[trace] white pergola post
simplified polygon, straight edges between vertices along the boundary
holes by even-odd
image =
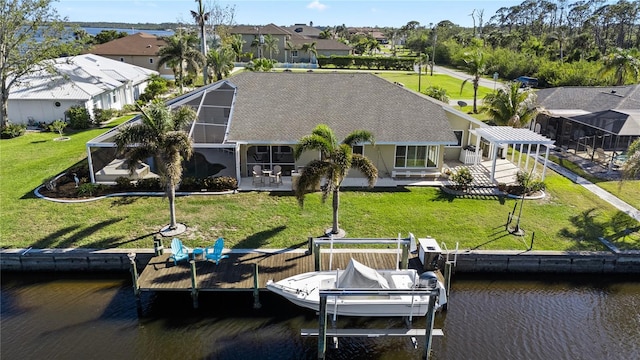
[[[492,151],[492,166],[490,180],[493,183],[495,180],[495,173],[496,169],[497,157],[498,144],[491,142],[492,146],[493,144]]]
[[[477,165],[481,163],[481,156],[479,156],[480,149],[481,137],[482,136],[478,135],[476,137],[476,145],[475,150],[476,148],[475,155],[475,165]]]
[[[546,149],[545,153],[545,157],[543,167],[542,173],[541,180],[544,181],[546,174],[547,163],[549,156],[549,152],[550,150],[548,146],[546,146],[545,149]]]
[[[533,168],[533,173],[535,173],[537,165],[537,160],[539,153],[539,149],[540,145],[538,144],[536,144],[536,146],[535,157],[536,161],[534,161]]]

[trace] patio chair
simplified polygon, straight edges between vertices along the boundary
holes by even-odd
[[[595,151],[595,156],[597,161],[605,165],[608,164],[608,157],[605,152],[603,148],[596,148]]]
[[[171,247],[172,255],[168,259],[173,259],[175,266],[180,261],[189,259],[189,248],[183,245],[181,241],[177,238],[174,238],[171,243]]]
[[[205,259],[209,261],[214,262],[218,265],[219,261],[225,258],[228,258],[228,255],[221,255],[224,247],[224,241],[222,237],[219,237],[214,244],[214,246],[205,248]]]
[[[252,175],[253,173],[253,184],[261,184],[264,182],[262,174],[262,167],[259,165],[255,165],[253,168]]]
[[[280,165],[275,165],[273,169],[273,172],[269,175],[270,179],[270,182],[274,183],[279,186],[282,182],[282,176],[281,178],[282,172],[282,170]]]

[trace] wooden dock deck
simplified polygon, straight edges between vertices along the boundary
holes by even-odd
[[[258,290],[265,290],[266,282],[271,279],[277,281],[301,273],[314,271],[314,255],[306,255],[304,251],[298,250],[277,252],[265,252],[229,253],[229,258],[221,260],[219,264],[201,260],[195,261],[196,277],[196,288],[200,291],[254,291],[254,282],[255,264],[258,264]],[[192,291],[191,264],[184,261],[175,265],[169,258],[170,254],[164,254],[152,258],[138,277],[139,291]],[[332,262],[332,269],[340,268],[345,269],[351,257],[368,266],[378,269],[389,269],[396,268],[397,256],[395,252],[367,251],[354,250],[346,252],[334,252]],[[418,269],[421,264],[417,257],[410,255],[408,267]],[[329,256],[326,252],[320,258],[322,269],[329,269]]]

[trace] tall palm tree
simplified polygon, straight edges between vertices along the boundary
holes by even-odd
[[[158,62],[158,68],[166,64],[174,67],[177,71],[176,81],[180,87],[180,91],[183,92],[184,80],[184,69],[188,72],[197,72],[201,66],[205,64],[206,60],[205,56],[196,48],[198,40],[194,35],[190,34],[177,35],[179,34],[165,38],[167,44],[158,50],[158,55],[160,58]]]
[[[207,55],[206,30],[206,23],[209,19],[210,15],[210,12],[206,12],[202,2],[202,0],[195,0],[198,4],[198,11],[191,10],[191,14],[198,26],[200,34],[200,50],[202,55],[205,56]],[[207,70],[207,66],[203,66],[203,81],[206,85],[208,79]]]
[[[481,76],[487,71],[487,63],[483,53],[479,49],[475,51],[470,53],[466,53],[463,60],[465,61],[466,72],[473,76],[472,78],[466,79],[462,82],[460,92],[461,94],[467,82],[472,81],[473,85],[474,92],[473,103],[473,112],[477,114],[478,113],[477,106],[477,92]]]
[[[189,107],[181,107],[173,111],[160,102],[152,102],[149,106],[140,109],[142,114],[142,122],[128,125],[121,129],[115,138],[118,156],[124,156],[129,169],[133,172],[139,162],[144,161],[149,158],[154,158],[157,165],[161,183],[169,202],[170,217],[169,230],[175,230],[177,226],[175,211],[175,189],[182,177],[182,160],[190,158],[193,152],[192,141],[183,129],[190,122],[194,121],[197,116],[195,111]]]
[[[622,168],[622,180],[632,180],[640,178],[640,138],[638,138],[628,147],[627,152],[627,159],[624,164]]]
[[[603,59],[603,66],[599,72],[601,76],[607,76],[612,73],[615,81],[615,85],[620,86],[625,84],[628,76],[631,76],[634,82],[637,82],[640,76],[640,52],[636,49],[631,49],[625,50],[620,48],[616,48],[608,55]]]
[[[269,53],[269,59],[273,59],[273,53],[278,54],[279,52],[279,39],[275,37],[274,37],[270,34],[268,34],[264,36],[264,47]]]
[[[507,125],[515,127],[521,127],[530,123],[536,116],[538,112],[536,105],[536,96],[532,89],[525,89],[521,90],[519,82],[515,81],[507,84],[496,92],[486,95],[484,99],[484,107],[482,111],[487,112],[497,125]]]
[[[311,65],[313,57],[313,56],[317,57],[317,53],[316,42],[311,42],[313,43],[306,43],[302,45],[301,50],[306,53],[309,54],[309,62]]]
[[[234,67],[233,61],[235,56],[233,50],[227,47],[218,47],[220,48],[210,50],[207,55],[207,66],[211,68],[212,73],[210,74],[212,78],[214,77],[216,82],[222,79],[230,74]]]
[[[338,234],[340,230],[338,226],[339,189],[350,168],[358,169],[368,180],[369,186],[373,187],[377,179],[378,171],[374,164],[367,158],[362,155],[352,153],[352,146],[368,142],[374,145],[374,137],[370,132],[363,130],[352,131],[340,144],[331,128],[324,124],[320,124],[314,128],[311,134],[301,138],[294,148],[294,156],[297,161],[306,150],[315,150],[320,152],[320,159],[309,162],[304,168],[298,181],[295,193],[300,205],[303,206],[304,198],[309,189],[316,188],[322,179],[326,178],[326,184],[322,191],[322,200],[325,201],[332,193],[333,209],[333,221],[331,233]]]

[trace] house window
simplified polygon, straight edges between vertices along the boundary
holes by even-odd
[[[55,107],[60,107],[61,105],[62,104],[58,101],[57,101],[54,103]]]
[[[292,50],[291,52],[291,56],[294,57],[298,57],[298,50]]]
[[[448,147],[461,147],[462,145],[462,141],[463,131],[454,130],[454,135],[455,135],[457,140],[457,144],[455,145],[445,145]]]
[[[396,146],[395,162],[394,166],[397,168],[418,168],[437,167],[438,157],[438,146]]]
[[[164,69],[168,70],[172,69],[171,68],[168,63],[165,63],[164,65]]]
[[[154,63],[154,59],[153,58],[149,58],[149,63],[152,64]]]
[[[354,154],[358,154],[363,155],[364,153],[364,146],[362,145],[355,145],[352,147],[352,151]]]
[[[112,95],[112,103],[115,103],[113,104],[117,103],[117,95],[118,94],[114,93]]]
[[[124,62],[124,58],[122,57],[120,57],[120,62]]]

